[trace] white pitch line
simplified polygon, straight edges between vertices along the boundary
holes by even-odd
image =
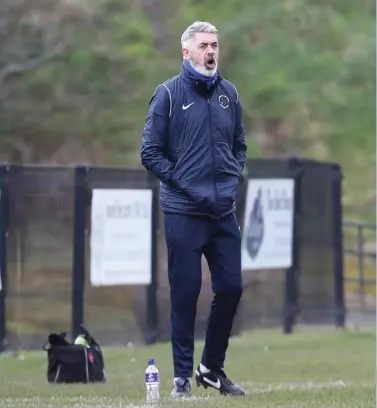
[[[302,383],[298,382],[292,382],[273,384],[266,384],[249,382],[245,382],[239,383],[244,387],[248,389],[250,393],[265,393],[281,391],[309,390],[317,389],[332,388],[341,388],[346,387],[352,385],[352,383],[341,380],[337,380],[335,381],[319,382],[315,382],[311,381]]]

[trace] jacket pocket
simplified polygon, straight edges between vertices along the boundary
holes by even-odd
[[[171,157],[170,158],[171,161],[175,166],[177,162],[178,162],[181,151],[181,149],[179,148],[172,148],[170,154]]]
[[[216,167],[217,173],[223,174],[225,176],[236,176],[239,180],[241,176],[240,168],[237,161],[232,152],[228,143],[224,142],[216,142],[215,147],[215,151],[217,159],[217,163]]]
[[[173,178],[179,165],[180,158],[182,154],[182,149],[178,148],[172,148],[170,152],[169,159],[173,165],[174,166],[173,169],[172,178]]]

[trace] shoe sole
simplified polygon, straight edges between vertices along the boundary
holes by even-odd
[[[181,393],[183,394],[178,394],[172,395],[169,397],[173,400],[185,398],[189,398],[191,397],[191,393]]]

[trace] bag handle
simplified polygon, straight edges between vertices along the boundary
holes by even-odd
[[[81,332],[85,337],[88,341],[89,348],[90,347],[94,345],[94,346],[98,346],[97,342],[95,340],[90,334],[86,327],[85,328],[84,324],[80,324],[80,328]]]

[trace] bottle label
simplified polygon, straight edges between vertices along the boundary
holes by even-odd
[[[159,373],[147,373],[145,376],[146,383],[154,383],[159,382]]]

